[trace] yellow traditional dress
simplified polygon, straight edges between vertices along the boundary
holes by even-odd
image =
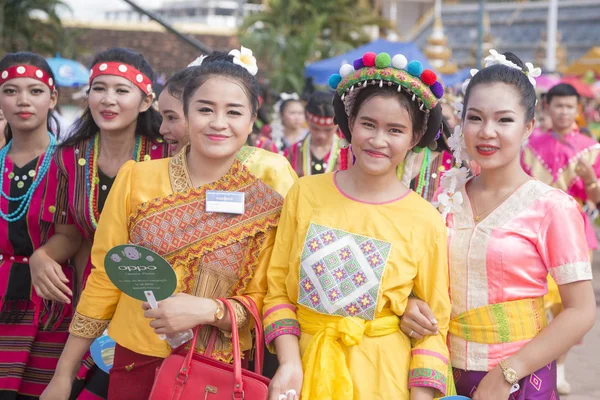
[[[401,198],[385,204],[369,204],[347,197],[335,184],[335,173],[301,178],[286,197],[268,272],[268,291],[263,310],[266,341],[272,351],[275,337],[287,334],[299,335],[304,371],[303,400],[350,399],[409,399],[409,388],[417,386],[433,387],[443,394],[446,390],[448,366],[447,332],[451,307],[448,293],[447,232],[440,215],[428,202],[412,191]],[[399,318],[405,310],[408,297],[412,292],[429,303],[439,323],[440,334],[413,342],[399,329]]]
[[[99,223],[92,251],[93,270],[81,297],[70,331],[73,335],[85,338],[95,338],[101,335],[107,326],[109,334],[120,346],[139,354],[156,357],[167,357],[171,351],[166,341],[161,341],[151,328],[141,309],[142,302],[132,298],[119,291],[108,278],[104,266],[104,258],[108,250],[117,245],[131,243],[146,247],[162,255],[173,267],[179,280],[176,291],[209,298],[232,297],[245,302],[241,295],[248,295],[260,309],[266,290],[266,270],[273,245],[283,199],[268,183],[284,193],[297,178],[284,157],[260,149],[244,147],[228,173],[217,182],[193,189],[187,170],[184,150],[173,158],[139,163],[128,162],[120,170]],[[241,191],[245,193],[245,214],[237,215],[205,212],[205,190]],[[222,361],[231,362],[231,340],[224,332],[219,333],[213,354]],[[250,324],[239,331],[243,350],[251,347]],[[202,353],[210,332],[208,327],[200,332],[197,350]]]

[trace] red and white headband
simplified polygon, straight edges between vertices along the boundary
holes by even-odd
[[[0,85],[1,85],[10,80],[23,77],[36,79],[44,84],[49,87],[51,91],[55,90],[55,83],[52,77],[48,73],[41,69],[35,66],[24,64],[26,65],[18,65],[12,66],[4,70],[0,74]]]
[[[332,117],[323,117],[312,114],[311,113],[307,111],[306,114],[307,121],[310,123],[321,126],[331,126],[335,125],[333,120],[335,119]]]
[[[152,81],[143,73],[132,66],[127,64],[116,62],[102,62],[93,66],[90,72],[90,77],[89,82],[90,86],[95,78],[102,75],[111,75],[120,76],[130,81],[146,94],[153,93],[152,86]]]

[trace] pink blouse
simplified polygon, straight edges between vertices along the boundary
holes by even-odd
[[[448,217],[448,226],[450,230],[449,250],[450,286],[452,305],[451,319],[468,310],[488,305],[517,300],[542,297],[547,293],[547,279],[548,272],[561,285],[592,278],[590,259],[584,229],[584,222],[576,202],[570,196],[539,181],[530,180],[517,189],[513,194],[479,223],[475,224],[471,205],[465,190],[461,189],[464,201],[461,211]],[[526,342],[495,344],[490,345],[470,342],[449,334],[453,367],[474,371],[489,371],[501,360],[516,353]]]

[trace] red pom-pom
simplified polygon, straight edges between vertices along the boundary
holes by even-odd
[[[366,67],[372,67],[375,65],[376,53],[372,52],[369,52],[365,53],[362,59],[363,59],[363,62]]]
[[[433,85],[436,81],[437,79],[436,75],[433,71],[429,70],[424,70],[421,75],[421,78],[422,82],[429,86]]]

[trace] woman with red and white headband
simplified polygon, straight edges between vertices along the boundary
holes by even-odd
[[[309,128],[309,132],[304,139],[290,146],[284,154],[288,159],[299,177],[320,174],[327,172],[332,172],[340,169],[340,138],[337,134],[338,128],[334,121],[333,94],[325,92],[314,92],[309,99],[306,106],[306,118]]]
[[[42,218],[46,221],[55,223],[58,227],[76,226],[80,234],[84,240],[79,250],[68,255],[73,261],[77,278],[75,287],[80,293],[91,270],[90,252],[99,218],[111,187],[121,166],[129,160],[142,161],[168,157],[168,147],[161,138],[159,131],[161,120],[160,115],[152,106],[155,96],[152,89],[154,74],[150,65],[141,54],[123,48],[115,48],[99,53],[92,64],[87,108],[80,119],[75,123],[74,133],[57,152],[50,173],[57,176],[58,184],[49,190]],[[42,298],[69,304],[72,294],[68,280],[58,272],[55,255],[64,237],[58,235],[34,253],[31,260],[32,283]],[[107,388],[107,376],[95,374],[96,381],[85,386],[97,396],[105,397]],[[85,378],[86,371],[82,370],[78,378]]]
[[[56,186],[56,178],[48,172],[57,144],[56,133],[50,131],[51,110],[56,106],[58,95],[54,85],[53,73],[44,58],[36,54],[23,52],[5,55],[0,61],[0,105],[7,123],[1,134],[6,136],[6,144],[0,152],[0,335],[0,399],[37,399],[48,384],[68,335],[68,328],[73,312],[71,305],[43,299],[32,286],[29,261],[33,251],[65,230],[41,220],[40,216],[47,187]],[[64,263],[67,259],[66,251],[78,249],[79,242],[63,242],[59,240],[59,249],[55,254],[57,274],[70,278],[70,270]]]

